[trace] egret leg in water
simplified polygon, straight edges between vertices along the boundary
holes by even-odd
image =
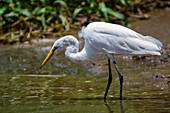
[[[111,66],[110,63],[110,58],[108,58],[108,66],[109,74],[107,86],[104,96],[104,100],[106,103],[106,97],[111,84],[112,80]]]
[[[122,74],[121,74],[115,61],[113,55],[116,54],[140,54],[161,55],[161,51],[162,43],[158,40],[150,36],[144,36],[130,29],[120,25],[103,22],[93,22],[86,26],[88,27],[82,27],[82,29],[78,34],[79,38],[84,37],[85,41],[85,44],[83,49],[79,52],[79,43],[77,39],[73,36],[69,35],[63,37],[55,41],[49,53],[43,62],[41,66],[41,68],[45,65],[47,61],[65,45],[67,46],[65,52],[65,56],[74,62],[78,62],[83,61],[87,62],[88,61],[100,61],[103,55],[104,54],[109,57],[108,63],[109,71],[109,75],[108,82],[104,97],[104,101],[106,98],[110,85],[112,81],[112,76],[111,72],[110,59],[111,59],[119,76],[120,84],[120,101],[122,98],[123,78]]]
[[[123,82],[123,77],[117,65],[115,60],[114,59],[113,55],[109,54],[108,56],[110,57],[114,65],[117,72],[119,76],[120,84],[120,100],[122,100],[122,96]]]
[[[111,65],[110,62],[110,58],[111,58],[112,61],[119,76],[120,84],[120,100],[122,100],[122,96],[123,82],[123,77],[117,65],[115,60],[114,59],[113,55],[109,54],[107,55],[110,57],[109,59],[108,60],[108,65],[109,75],[107,87],[104,95],[104,100],[106,103],[106,97],[111,84],[112,80]]]

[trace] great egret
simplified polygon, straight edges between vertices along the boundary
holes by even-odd
[[[90,23],[87,27],[83,27],[81,31],[78,34],[80,38],[84,36],[85,42],[85,44],[83,49],[79,52],[79,44],[78,40],[74,37],[70,35],[65,36],[57,40],[56,40],[49,53],[43,62],[40,68],[42,68],[51,57],[59,50],[65,45],[67,45],[65,53],[65,56],[71,60],[75,62],[86,61],[96,61],[101,59],[103,55],[108,56],[108,62],[109,76],[106,90],[104,96],[104,100],[106,100],[106,98],[110,85],[112,81],[112,76],[111,72],[110,59],[111,59],[114,65],[119,76],[120,84],[120,101],[122,98],[123,78],[122,74],[121,74],[115,61],[113,55],[116,54],[146,54],[157,55],[161,55],[161,51],[162,43],[158,40],[150,36],[144,36],[128,28],[124,27],[123,26],[109,23],[101,22],[92,22],[94,23]]]

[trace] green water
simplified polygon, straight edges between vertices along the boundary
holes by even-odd
[[[107,70],[107,65],[104,65],[105,61],[99,63],[95,65],[89,63],[81,65],[73,63],[64,57],[62,51],[52,59],[48,63],[42,70],[39,69],[40,65],[47,53],[47,51],[43,51],[32,46],[28,47],[23,46],[15,47],[11,46],[7,49],[0,51],[0,64],[1,62],[0,71],[0,112],[5,113],[41,112],[45,113],[50,112],[67,113],[96,113],[114,112],[139,113],[166,112],[170,112],[170,96],[168,80],[169,81],[168,75],[169,71],[169,62],[163,63],[156,58],[140,60],[130,60],[130,56],[127,56],[127,58],[123,58],[120,56],[116,56],[116,59],[124,78],[123,99],[121,103],[119,101],[119,81],[117,75],[113,67],[113,80],[108,96],[108,105],[106,106],[103,100],[103,97],[107,82],[108,75]]]
[[[164,43],[164,56],[158,57],[135,58],[132,56],[115,56],[117,63],[124,77],[123,99],[120,103],[119,99],[119,79],[112,64],[113,80],[107,98],[108,105],[104,103],[103,98],[107,83],[108,75],[106,61],[98,62],[94,64],[89,63],[77,64],[72,62],[64,57],[64,49],[62,50],[55,56],[40,70],[39,68],[43,60],[47,54],[53,41],[49,43],[37,43],[32,45],[26,44],[8,46],[6,45],[0,46],[0,113],[31,113],[29,112],[38,113],[170,113],[170,70],[169,53],[170,47],[168,43]],[[170,40],[166,38],[167,41],[163,40],[163,42],[167,42]]]

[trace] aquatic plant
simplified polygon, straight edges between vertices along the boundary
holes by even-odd
[[[109,0],[88,0],[84,1],[78,0],[26,0],[28,1],[20,0],[0,0],[0,37],[0,42],[5,42],[9,43],[18,42],[22,42],[30,39],[31,36],[35,34],[40,35],[35,37],[43,38],[42,34],[45,30],[45,32],[58,32],[69,31],[72,23],[73,23],[79,19],[77,17],[83,18],[87,18],[87,23],[91,21],[107,21],[107,22],[123,24],[129,27],[127,19],[129,17],[133,17],[141,19],[149,18],[148,14],[143,13],[143,9],[148,9],[147,7],[154,6],[152,7],[160,6],[163,2],[163,0],[154,1],[150,2],[146,0],[113,0],[115,1]],[[82,23],[78,21],[79,24],[83,24]]]
[[[0,5],[0,27],[12,27],[22,22],[27,25],[29,25],[26,27],[40,28],[38,27],[42,25],[44,29],[47,29],[47,23],[48,23],[55,19],[60,19],[63,25],[66,29],[68,29],[66,16],[65,12],[69,13],[68,12],[68,8],[67,5],[64,1],[60,0],[50,0],[52,1],[44,0],[38,0],[40,1],[32,0],[25,1],[23,0],[1,0]]]

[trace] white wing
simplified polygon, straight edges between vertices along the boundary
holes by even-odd
[[[105,53],[124,54],[149,54],[160,55],[160,52],[159,52],[162,46],[162,43],[156,39],[149,36],[144,36],[130,29],[119,25],[102,22],[95,22],[88,25],[88,26],[81,31],[81,36],[88,40],[89,43],[97,49]]]

